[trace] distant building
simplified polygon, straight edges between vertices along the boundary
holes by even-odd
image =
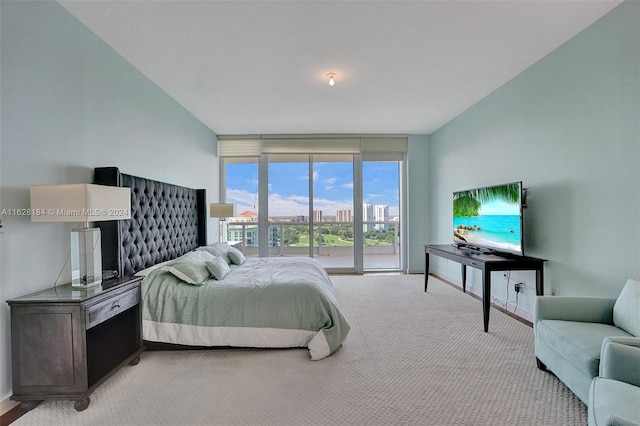
[[[246,211],[239,215],[228,219],[229,223],[228,228],[228,241],[242,241],[246,247],[258,247],[259,243],[259,235],[257,221],[258,223],[259,216],[256,212]],[[276,226],[270,226],[268,230],[268,235],[269,247],[278,247],[278,235]]]
[[[374,210],[373,205],[368,203],[364,203],[363,206],[363,219],[362,219],[364,223],[363,227],[363,231],[367,231],[373,227],[373,225],[371,224],[367,224],[366,222],[370,222],[374,221]]]
[[[388,205],[375,205],[375,210],[374,221],[379,222],[385,222],[389,221],[389,209]],[[375,228],[379,231],[387,230],[389,226],[386,224],[375,224]]]
[[[258,214],[255,212],[247,210],[247,211],[240,213],[238,216],[230,218],[229,219],[230,222],[258,222]]]
[[[341,209],[337,211],[336,216],[336,221],[339,222],[351,222],[352,218],[350,209]]]
[[[313,220],[315,223],[319,223],[323,221],[323,216],[322,210],[314,209],[313,214]]]

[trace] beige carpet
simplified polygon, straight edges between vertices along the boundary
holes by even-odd
[[[531,328],[492,309],[489,333],[483,333],[481,305],[479,301],[435,279],[430,280],[430,293],[423,293],[423,275],[332,276],[340,304],[352,328],[342,348],[332,356],[320,361],[310,361],[307,349],[280,350],[223,349],[210,351],[145,352],[139,365],[122,369],[94,392],[88,410],[77,413],[71,401],[45,402],[18,420],[17,425],[390,425],[406,424],[427,425],[586,425],[586,408],[555,376],[536,369]]]

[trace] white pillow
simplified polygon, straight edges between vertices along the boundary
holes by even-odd
[[[620,328],[636,337],[640,337],[640,281],[632,279],[628,279],[620,294],[617,299],[613,309],[613,320],[616,327]]]

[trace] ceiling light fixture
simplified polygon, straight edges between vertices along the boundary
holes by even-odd
[[[328,81],[330,86],[334,86],[335,82],[334,78],[337,77],[337,74],[333,72],[331,72],[325,75],[330,79]]]

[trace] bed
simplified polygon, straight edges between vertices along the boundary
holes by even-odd
[[[204,190],[197,190],[124,174],[114,167],[95,169],[94,183],[132,188],[132,219],[118,222],[100,222],[103,242],[103,268],[116,270],[119,275],[143,275],[142,292],[143,336],[146,342],[168,344],[177,347],[207,347],[308,348],[311,360],[324,359],[339,348],[349,332],[349,325],[339,308],[330,278],[318,262],[309,258],[245,258],[240,251],[224,243],[206,244],[206,194]]]

